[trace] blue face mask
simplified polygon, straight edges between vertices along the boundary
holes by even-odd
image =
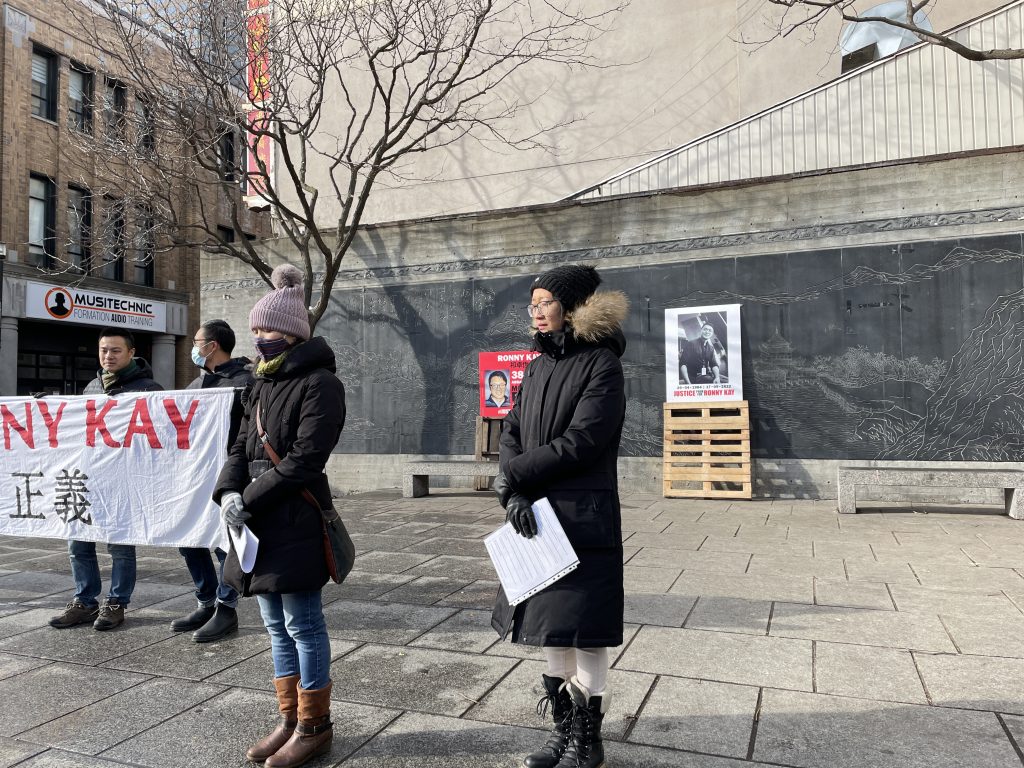
[[[191,351],[191,358],[193,362],[196,366],[200,368],[204,368],[206,363],[207,357],[200,354],[200,349],[194,345]]]
[[[270,360],[287,350],[291,345],[285,337],[273,340],[254,337],[253,340],[255,348],[263,360]]]

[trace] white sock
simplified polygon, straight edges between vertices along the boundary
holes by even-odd
[[[577,672],[577,662],[576,649],[572,647],[542,647],[547,662],[548,666],[547,676],[568,680]]]
[[[591,696],[602,696],[606,690],[609,665],[608,648],[591,648],[589,649],[576,649],[576,676],[579,683]]]

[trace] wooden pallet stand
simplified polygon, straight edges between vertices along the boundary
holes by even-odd
[[[750,499],[752,494],[749,411],[748,401],[722,401],[707,403],[687,403],[673,402],[664,404],[664,442],[663,489],[665,498],[725,498]]]
[[[475,442],[475,459],[498,462],[499,440],[503,422],[503,418],[482,417],[478,415],[476,419]],[[492,485],[493,478],[488,476],[475,476],[474,481],[474,490],[489,490]]]

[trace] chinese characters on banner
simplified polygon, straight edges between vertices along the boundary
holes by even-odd
[[[212,491],[225,457],[233,389],[208,389],[123,394],[113,398],[93,396],[0,399],[0,535],[34,536],[132,544],[195,547],[223,546],[224,533]]]
[[[479,352],[479,366],[480,416],[488,418],[502,418],[510,411],[515,402],[528,363],[540,354],[535,351],[516,350],[518,351]]]
[[[249,107],[247,114],[247,122],[250,132],[246,139],[248,150],[246,154],[246,198],[250,205],[265,205],[264,194],[267,190],[262,186],[269,180],[273,181],[274,149],[272,138],[265,133],[271,128],[269,116],[262,108],[271,96],[270,21],[271,17],[270,0],[248,0],[247,37],[247,84]]]
[[[740,304],[668,309],[665,316],[666,364],[666,402],[731,401],[743,399],[740,335]]]

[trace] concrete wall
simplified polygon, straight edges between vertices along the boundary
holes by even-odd
[[[836,463],[897,458],[904,461],[1016,461],[1013,421],[1020,416],[1012,393],[964,389],[962,371],[993,373],[993,365],[963,358],[995,327],[1005,327],[1016,344],[1018,305],[1007,305],[1009,322],[999,324],[1001,300],[1024,292],[1022,169],[1019,154],[1010,153],[845,172],[752,185],[702,189],[366,228],[335,289],[331,311],[318,328],[334,345],[349,395],[350,419],[330,472],[339,491],[397,486],[403,456],[471,453],[476,350],[525,346],[525,301],[531,276],[558,261],[596,263],[611,287],[626,287],[634,304],[627,325],[630,400],[621,471],[624,486],[660,493],[660,402],[664,397],[664,308],[739,301],[744,307],[744,376],[752,406],[758,494],[786,497],[830,497]],[[203,263],[203,315],[225,317],[239,329],[266,286],[235,264],[210,259]],[[790,381],[800,380],[799,399],[764,384],[763,344],[781,329],[794,350]],[[850,368],[851,359],[882,367],[879,382],[833,381],[822,387],[818,357],[832,360],[836,370]],[[952,426],[990,423],[967,412],[990,401],[1007,404],[989,412],[994,428],[965,436]],[[943,420],[940,408],[951,403],[960,411]],[[903,373],[884,370],[895,361],[906,365]],[[1022,361],[1008,354],[1003,362],[1018,369]],[[1024,381],[1024,374],[993,380]]]

